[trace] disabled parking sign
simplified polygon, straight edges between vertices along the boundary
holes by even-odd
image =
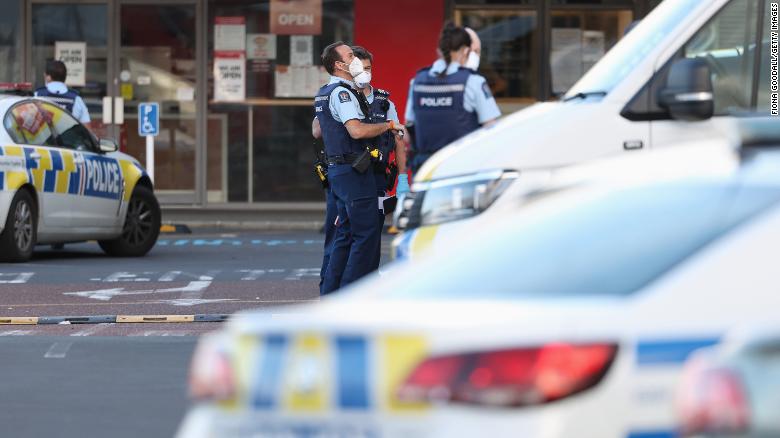
[[[159,119],[159,103],[153,102],[145,102],[138,105],[138,129],[139,135],[143,137],[148,136],[157,136],[159,133],[160,124]]]

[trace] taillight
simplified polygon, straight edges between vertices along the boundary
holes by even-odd
[[[419,364],[407,378],[398,391],[399,399],[405,402],[435,402],[450,401],[493,406],[523,406],[541,404],[568,397],[591,387],[598,383],[605,374],[614,358],[617,348],[615,344],[566,344],[560,343],[534,348],[512,349],[432,357]]]
[[[191,397],[198,400],[209,400],[216,401],[231,399],[235,394],[235,385],[231,363],[227,353],[218,348],[215,342],[204,338],[199,342],[194,354],[190,371],[189,387]]]
[[[691,362],[684,371],[678,394],[678,410],[681,422],[681,433],[687,436],[701,434],[732,434],[745,433],[749,426],[749,410],[747,398],[741,381],[738,375],[730,369],[709,367],[701,358]]]

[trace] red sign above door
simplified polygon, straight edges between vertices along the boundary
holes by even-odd
[[[282,35],[317,35],[321,34],[322,26],[322,0],[271,0],[270,7],[270,31],[275,34]]]

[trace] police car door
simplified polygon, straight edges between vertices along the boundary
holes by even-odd
[[[39,202],[38,220],[39,226],[39,239],[44,239],[51,233],[60,234],[67,231],[70,224],[71,205],[68,193],[68,185],[71,169],[66,158],[56,145],[56,139],[49,123],[48,114],[44,113],[33,101],[24,100],[11,107],[5,115],[3,121],[4,128],[15,144],[0,147],[2,154],[7,157],[17,157],[19,170],[6,169],[6,183],[14,179],[15,186],[25,183],[31,183],[35,188]]]
[[[51,119],[58,145],[73,152],[76,167],[72,179],[74,188],[72,224],[78,234],[89,234],[93,232],[104,232],[115,229],[119,226],[119,212],[124,184],[120,167],[117,160],[102,153],[94,136],[67,111],[55,105],[45,102],[38,102],[42,109],[52,113]]]
[[[666,146],[685,141],[697,141],[715,137],[728,138],[734,128],[735,116],[757,110],[768,115],[769,80],[761,79],[761,72],[768,73],[769,69],[761,64],[763,58],[768,60],[768,28],[763,31],[764,38],[759,51],[756,46],[759,30],[757,24],[761,16],[761,0],[731,0],[727,2],[712,2],[705,15],[706,21],[677,49],[671,61],[684,58],[702,60],[709,69],[713,92],[714,116],[703,121],[687,121],[675,120],[667,116],[651,122],[651,134],[653,146]],[[657,100],[661,90],[665,86],[667,73],[663,69],[669,69],[668,54],[664,54],[659,61],[657,78],[664,80],[655,86],[656,92],[650,96]],[[763,16],[769,17],[767,1]]]

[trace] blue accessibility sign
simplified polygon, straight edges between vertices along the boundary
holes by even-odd
[[[138,104],[138,132],[141,137],[150,136],[156,136],[159,134],[160,126],[160,120],[159,103],[153,102],[144,102]]]

